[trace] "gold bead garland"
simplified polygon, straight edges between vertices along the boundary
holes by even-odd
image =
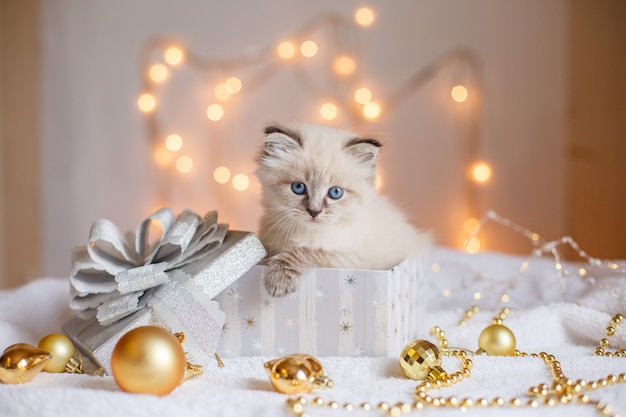
[[[525,407],[536,408],[540,406],[550,407],[575,403],[594,406],[603,416],[616,417],[608,403],[591,399],[588,392],[617,384],[626,383],[626,373],[613,374],[591,381],[570,379],[564,373],[561,365],[555,356],[544,352],[528,354],[515,349],[515,356],[524,357],[539,358],[549,367],[552,379],[551,384],[541,383],[528,389],[527,398],[514,397],[507,399],[498,396],[491,398],[459,398],[454,396],[444,397],[433,396],[430,392],[436,389],[442,389],[456,384],[470,377],[473,363],[467,356],[467,351],[462,349],[448,349],[448,343],[444,329],[435,325],[431,330],[431,334],[435,335],[441,348],[440,355],[455,357],[460,361],[461,367],[459,371],[449,374],[445,372],[430,373],[415,389],[415,402],[399,402],[394,405],[382,401],[375,406],[368,402],[363,402],[358,407],[349,402],[341,404],[335,401],[327,401],[320,397],[316,397],[311,400],[311,405],[351,411],[358,409],[366,411],[382,411],[388,416],[397,417],[401,415],[427,408],[439,408],[444,407],[465,410],[472,407],[480,408],[489,407]],[[310,416],[303,409],[309,403],[305,396],[287,399],[287,406],[298,417]],[[594,353],[598,355],[617,357],[626,356],[623,348],[613,353],[604,351],[609,345],[608,339],[604,338],[599,342],[599,346]],[[606,330],[607,336],[612,336],[624,319],[623,314],[615,314]],[[501,325],[511,310],[505,307],[492,321],[492,325]],[[471,318],[478,309],[473,307],[465,312],[465,318]],[[411,349],[415,344],[427,345],[428,341],[415,341],[404,347]],[[431,365],[435,368],[439,368],[436,361]],[[603,349],[600,354],[597,349]]]
[[[617,357],[626,357],[626,349],[619,349],[614,352],[607,351],[606,349],[610,347],[609,337],[615,335],[618,326],[623,322],[624,318],[623,314],[617,313],[619,314],[614,315],[611,320],[605,331],[607,338],[602,338],[599,342],[599,346],[595,347],[594,354],[598,356]]]

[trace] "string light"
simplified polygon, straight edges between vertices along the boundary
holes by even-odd
[[[372,100],[372,93],[368,88],[362,87],[356,90],[354,94],[355,101],[359,104],[364,105],[368,103]]]
[[[151,66],[149,71],[149,75],[151,80],[156,83],[160,83],[166,80],[169,74],[168,68],[165,65],[161,64],[156,64],[152,66]]]
[[[280,43],[277,49],[278,54],[281,58],[286,59],[290,59],[294,57],[296,50],[296,49],[293,43],[289,41],[285,41],[281,43]]]
[[[355,70],[356,66],[354,59],[346,55],[343,55],[338,57],[334,60],[333,67],[336,72],[341,75],[348,75],[352,74]]]
[[[490,180],[492,173],[491,169],[489,165],[483,162],[478,162],[473,165],[471,170],[472,174],[472,179],[476,182],[480,183],[484,183]]]
[[[238,174],[233,177],[232,184],[234,189],[238,191],[244,191],[248,188],[249,184],[249,177],[244,174]]]
[[[468,253],[472,254],[477,253],[480,249],[481,244],[480,243],[479,239],[474,236],[472,236],[466,240],[465,245],[465,249]]]
[[[209,120],[213,121],[217,121],[221,120],[224,115],[224,110],[222,106],[218,104],[211,104],[207,109],[206,113]]]
[[[451,96],[453,100],[459,103],[465,102],[467,100],[468,96],[468,91],[466,87],[462,85],[455,85],[451,90]]]
[[[318,46],[315,42],[311,40],[307,40],[302,43],[300,49],[302,55],[309,58],[314,56],[317,54],[318,50]]]
[[[167,63],[173,66],[175,66],[181,63],[184,57],[184,53],[183,52],[180,48],[176,47],[170,47],[165,51],[164,56],[164,58]]]
[[[373,101],[370,101],[363,106],[363,113],[366,118],[371,119],[375,119],[379,117],[381,110],[379,104]]]
[[[215,181],[221,184],[226,184],[230,179],[231,175],[230,171],[227,167],[221,166],[217,168],[216,168],[213,174]]]
[[[244,52],[245,60],[233,60],[206,59],[168,41],[160,40],[148,44],[150,50],[144,55],[148,61],[143,65],[147,70],[147,91],[153,91],[151,84],[162,83],[171,77],[172,67],[184,63],[213,77],[224,69],[246,74],[246,90],[257,88],[265,82],[269,75],[277,74],[276,64],[267,66],[271,71],[258,71],[258,59],[279,61],[297,58],[296,53],[308,59],[317,56],[322,47],[312,39],[294,37],[264,49],[256,45],[248,45]],[[385,112],[396,106],[411,92],[416,90],[443,67],[461,60],[467,61],[475,68],[473,54],[466,51],[453,51],[432,64],[418,71],[405,83],[390,93],[384,102],[374,101],[372,91],[365,87],[348,86],[348,91],[354,91],[354,99],[361,107],[361,112],[352,111],[348,102],[326,102],[320,106],[319,111],[322,119],[329,121],[335,120],[341,112],[342,118],[376,120],[381,116],[383,104]],[[373,24],[376,16],[370,7],[362,7],[354,12],[354,23],[338,15],[315,19],[298,33],[317,33],[327,27],[334,43],[330,51],[353,51],[352,37],[347,41],[343,34],[358,27],[366,27]],[[165,146],[159,139],[164,136],[159,130],[163,124],[156,117],[157,97],[151,93],[145,93],[136,101],[141,112],[146,113],[152,127],[155,161],[161,166],[170,166],[175,159],[173,152],[177,152],[183,147],[182,138],[166,140]],[[215,101],[206,108],[207,119],[216,122],[222,120],[225,114],[225,102],[241,91],[243,81],[234,75],[224,80],[210,80],[213,86],[212,94]],[[321,91],[334,93],[337,78],[350,76],[356,72],[358,63],[353,56],[343,53],[331,59],[330,77],[323,77],[331,81]],[[227,167],[218,167],[213,174],[217,183],[227,183],[232,177]],[[191,172],[194,163],[189,157],[176,159],[176,169],[182,172]],[[232,179],[234,189],[247,189],[250,185],[240,176]],[[303,72],[300,80],[314,86],[317,80],[309,79],[311,74]],[[382,177],[377,175],[375,182],[377,189],[382,187]],[[162,62],[151,62],[155,56],[154,52],[159,52]],[[300,66],[294,66],[293,71],[301,71]],[[356,78],[350,77],[344,82],[352,82]],[[170,44],[163,48],[165,42]]]
[[[465,220],[463,224],[463,230],[467,235],[471,235],[475,233],[479,226],[479,220],[473,217],[470,217]]]
[[[225,81],[225,85],[226,91],[227,91],[231,94],[236,94],[240,92],[242,88],[242,83],[240,79],[236,77],[232,76],[234,77],[230,77]]]
[[[176,161],[176,168],[180,173],[184,173],[184,174],[188,173],[192,170],[193,166],[193,160],[188,156],[180,156]]]
[[[336,105],[334,103],[328,102],[321,105],[320,110],[320,114],[324,119],[328,120],[332,120],[336,118],[338,113],[338,109]]]
[[[158,165],[163,167],[167,166],[171,163],[173,159],[173,155],[169,150],[162,146],[159,146],[154,149],[153,156],[155,161]]]
[[[223,101],[228,99],[231,95],[225,83],[219,83],[214,89],[214,94],[217,99]]]
[[[146,93],[140,96],[137,102],[139,109],[143,112],[147,113],[153,111],[156,106],[156,99],[152,94]]]
[[[172,152],[175,152],[181,149],[183,142],[182,138],[179,135],[175,134],[170,134],[172,135],[168,135],[165,141],[165,145],[168,150]]]
[[[357,10],[355,14],[355,20],[360,26],[367,27],[372,25],[374,21],[375,17],[374,13],[371,9],[366,7],[362,7]]]

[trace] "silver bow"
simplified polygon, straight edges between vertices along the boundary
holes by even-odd
[[[170,209],[165,208],[157,211],[144,220],[137,228],[136,233],[129,232],[124,236],[115,224],[105,219],[98,220],[92,226],[87,246],[76,247],[72,254],[71,290],[70,307],[78,311],[79,316],[86,317],[95,314],[102,325],[108,325],[142,308],[146,305],[152,291],[157,287],[181,276],[179,268],[205,256],[220,247],[226,235],[229,226],[217,223],[217,211],[212,211],[201,217],[192,211],[186,210],[176,217]],[[161,228],[160,236],[151,242],[150,234],[151,228]]]

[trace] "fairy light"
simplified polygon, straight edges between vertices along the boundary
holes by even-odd
[[[333,103],[329,102],[325,102],[320,108],[320,114],[324,119],[328,120],[332,120],[336,118],[338,114],[338,110],[337,106]]]
[[[312,57],[316,55],[318,51],[318,46],[315,42],[311,40],[306,40],[308,41],[305,41],[301,44],[300,49],[302,55],[308,58]]]
[[[466,219],[463,223],[463,230],[467,235],[471,235],[475,233],[476,230],[478,230],[479,224],[479,220],[475,218],[471,217]]]
[[[165,145],[168,150],[172,152],[176,152],[182,148],[183,142],[182,137],[177,134],[171,134],[169,135],[168,135],[165,141]]]
[[[162,146],[159,146],[154,149],[153,153],[153,157],[157,165],[164,167],[169,165],[173,159],[173,154],[169,150]]]
[[[354,59],[346,55],[342,55],[334,59],[333,67],[336,73],[344,76],[352,74],[355,70],[356,66]]]
[[[472,178],[475,182],[480,183],[484,183],[490,180],[492,173],[491,169],[489,165],[483,162],[478,162],[473,165],[471,170],[472,174]]]
[[[501,297],[501,301],[504,303],[506,303],[510,302],[510,296],[507,294],[503,294]]]
[[[193,166],[193,161],[191,157],[184,155],[186,156],[180,156],[180,157],[176,159],[176,168],[179,172],[184,174],[188,173],[192,170]]]
[[[150,112],[154,110],[156,106],[156,99],[153,95],[149,93],[145,93],[140,96],[137,101],[138,106],[141,111],[146,113]]]
[[[242,82],[239,78],[232,76],[234,77],[230,77],[224,82],[227,93],[228,92],[231,94],[236,94],[240,92],[242,88]]]
[[[446,289],[442,290],[442,296],[445,297],[449,297],[451,295],[451,291],[449,289]]]
[[[431,266],[431,271],[434,272],[439,272],[441,268],[440,264],[436,263],[433,263]]]
[[[459,103],[465,102],[467,100],[468,96],[468,91],[466,87],[462,85],[455,85],[451,90],[450,94],[453,100]]]
[[[215,181],[221,184],[226,184],[230,179],[231,175],[230,171],[227,167],[221,166],[217,168],[216,168],[213,174]]]
[[[465,245],[465,249],[468,253],[472,254],[477,253],[480,249],[480,243],[479,239],[474,236],[472,236],[466,240]]]
[[[366,118],[370,119],[374,119],[378,118],[381,112],[380,105],[374,101],[370,101],[363,106],[363,113]]]
[[[221,120],[224,115],[224,110],[222,106],[218,104],[211,104],[207,109],[206,113],[209,120],[213,121],[217,121]]]
[[[374,21],[375,17],[374,12],[370,8],[366,7],[362,7],[357,10],[354,17],[357,24],[363,27],[367,27],[372,25]]]
[[[480,292],[475,292],[473,296],[474,299],[476,300],[480,300],[482,296]]]
[[[218,100],[222,100],[223,101],[228,99],[231,95],[225,83],[218,83],[214,89],[214,95]]]
[[[173,66],[175,66],[181,63],[184,57],[184,53],[183,52],[180,48],[176,47],[170,47],[165,51],[164,56],[165,61],[169,64]]]
[[[355,100],[358,104],[365,105],[371,101],[373,96],[372,97],[372,93],[368,88],[362,87],[360,88],[359,88],[355,91],[354,96]]]
[[[166,80],[169,74],[168,68],[162,64],[156,64],[151,66],[149,72],[149,76],[152,81],[156,83],[160,83]]]
[[[244,191],[248,188],[249,184],[249,179],[247,175],[243,174],[238,174],[233,177],[232,184],[234,189],[238,191]]]
[[[288,41],[283,41],[285,42],[280,43],[277,49],[278,54],[281,58],[286,59],[290,59],[294,57],[296,50],[295,46],[292,42]]]

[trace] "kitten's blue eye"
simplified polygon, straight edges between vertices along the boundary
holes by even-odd
[[[301,195],[305,193],[306,191],[306,186],[304,183],[300,182],[292,182],[291,185],[291,190],[296,194]]]
[[[328,196],[332,199],[338,199],[342,197],[344,192],[344,191],[342,188],[338,187],[334,186],[336,187],[331,187],[328,191]]]

